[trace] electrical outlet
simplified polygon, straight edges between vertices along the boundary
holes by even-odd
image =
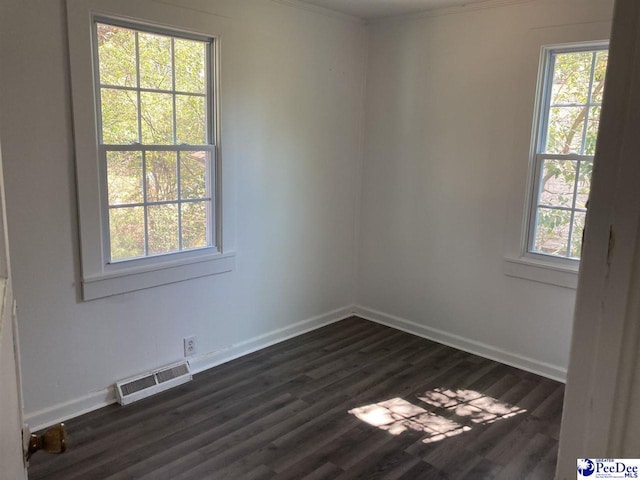
[[[196,352],[196,336],[189,336],[191,337],[186,337],[183,339],[184,345],[184,355],[185,357],[194,355]]]

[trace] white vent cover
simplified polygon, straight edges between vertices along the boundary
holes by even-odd
[[[154,371],[135,376],[130,378],[119,381],[115,385],[118,402],[122,405],[128,404],[185,383],[192,380],[192,376],[189,365],[186,361],[173,364]]]

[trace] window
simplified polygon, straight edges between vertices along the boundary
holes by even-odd
[[[160,30],[150,31],[97,18],[95,25],[96,70],[99,154],[105,176],[106,188],[104,204],[106,262],[110,263],[213,246],[214,235],[212,181],[212,162],[214,150],[210,108],[211,101],[208,75],[212,40],[177,36]]]
[[[211,22],[191,10],[178,17],[163,10],[145,8],[143,2],[114,2],[110,0],[68,0],[67,6],[72,99],[83,299],[89,300],[231,271],[235,264],[234,251],[223,251],[223,239],[233,238],[233,224],[227,223],[226,236],[222,234],[222,204],[218,74],[219,42]],[[225,218],[233,218],[233,211],[227,202]]]
[[[608,56],[607,46],[603,45],[591,45],[587,47],[549,48],[544,50],[544,64],[539,91],[538,127],[534,141],[535,148],[533,161],[534,173],[534,188],[531,205],[527,252],[534,256],[541,255],[568,263],[576,263],[581,256],[582,238],[588,202]]]

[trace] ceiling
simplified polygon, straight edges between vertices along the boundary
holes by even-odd
[[[378,18],[411,14],[439,8],[466,5],[477,3],[487,2],[489,0],[301,0],[307,3],[312,4],[346,14],[370,20]]]

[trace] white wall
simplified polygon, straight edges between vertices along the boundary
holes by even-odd
[[[575,290],[504,275],[504,256],[518,256],[524,207],[537,72],[542,44],[608,39],[613,2],[608,0],[540,0],[496,8],[479,9],[458,14],[381,21],[371,26],[367,97],[366,136],[360,240],[358,302],[364,315],[557,378],[564,378],[568,361]]]
[[[199,354],[214,354],[201,360],[200,367],[347,314],[353,300],[356,206],[353,190],[359,166],[365,56],[365,26],[356,22],[299,9],[266,0],[175,0],[208,16],[222,29],[222,134],[225,196],[234,201],[232,218],[224,218],[231,237],[227,245],[237,252],[236,269],[232,272],[89,302],[80,301],[79,266],[65,10],[63,0],[31,0],[3,3],[0,9],[1,79],[0,107],[15,294],[19,307],[26,419],[39,426],[110,400],[109,387],[115,380],[183,358],[182,337],[197,334]],[[157,9],[174,9],[168,1],[156,2]]]

